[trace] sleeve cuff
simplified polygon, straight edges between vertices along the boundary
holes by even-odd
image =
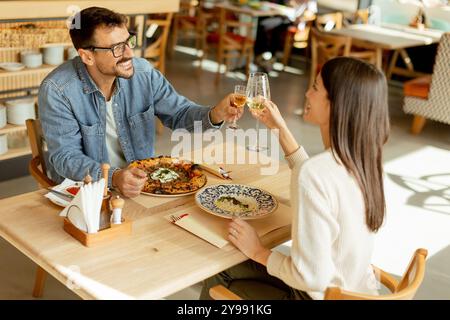
[[[223,121],[218,124],[213,124],[211,121],[210,115],[211,111],[213,108],[214,107],[210,107],[208,112],[207,115],[207,121],[206,123],[208,124],[209,128],[219,129],[223,126],[224,122],[225,121]]]
[[[267,264],[267,270],[270,275],[274,276],[279,277],[282,264],[286,256],[280,252],[276,251],[273,250],[268,259]]]
[[[292,169],[296,166],[300,165],[310,157],[308,155],[302,146],[300,146],[296,151],[289,155],[285,156],[285,158],[287,161],[290,169]]]

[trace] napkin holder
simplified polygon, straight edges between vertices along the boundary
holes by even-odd
[[[105,180],[105,189],[101,207],[100,218],[100,230],[96,233],[88,233],[78,228],[66,217],[64,220],[63,229],[73,237],[85,246],[91,247],[97,244],[106,242],[123,236],[130,235],[132,230],[132,221],[122,218],[120,224],[115,224],[111,223],[111,218],[112,210],[114,206],[111,202],[116,203],[116,207],[122,210],[124,201],[118,197],[115,200],[111,201],[111,192],[107,189],[108,183],[107,181],[108,177],[109,164],[102,164],[103,177]],[[92,183],[92,178],[88,175],[84,178],[84,183]]]
[[[88,233],[81,230],[74,226],[67,217],[63,219],[64,221],[63,229],[82,244],[87,247],[91,247],[96,245],[102,243],[131,234],[132,228],[132,221],[123,219],[121,224],[113,224],[108,228],[102,229],[95,233]]]

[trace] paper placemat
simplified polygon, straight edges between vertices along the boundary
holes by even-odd
[[[171,222],[174,217],[176,219],[175,224],[219,248],[222,248],[228,244],[228,225],[231,220],[212,215],[206,212],[194,205],[190,207],[182,209],[171,214],[164,216],[165,219]],[[247,222],[255,228],[260,237],[274,230],[291,224],[291,208],[281,203],[279,203],[278,209],[272,214],[265,218],[254,220],[247,220]]]

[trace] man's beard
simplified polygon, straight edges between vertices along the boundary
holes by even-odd
[[[132,60],[132,58],[123,58],[125,59],[121,59],[116,65],[116,71],[115,75],[118,77],[126,79],[130,79],[134,74],[134,68]],[[129,62],[130,66],[131,64],[130,69],[129,69],[125,71],[120,66],[128,63]]]
[[[115,67],[112,69],[106,70],[100,66],[98,66],[98,70],[104,75],[109,76],[113,76],[122,78],[126,79],[130,79],[134,74],[134,67],[132,62],[132,58],[124,58],[117,62]],[[125,70],[120,66],[128,62],[130,62],[131,66],[128,70]]]

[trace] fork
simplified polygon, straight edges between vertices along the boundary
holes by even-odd
[[[187,214],[183,214],[179,216],[171,215],[170,218],[172,223],[176,223],[179,220],[189,215]]]

